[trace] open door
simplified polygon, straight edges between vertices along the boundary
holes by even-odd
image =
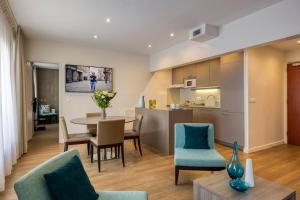
[[[288,135],[287,133],[288,139],[288,144],[299,145],[300,147],[300,62],[298,63],[288,64],[287,71],[287,98],[288,102],[287,109],[287,123]]]

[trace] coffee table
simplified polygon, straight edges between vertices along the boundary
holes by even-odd
[[[238,192],[232,189],[228,184],[230,179],[227,174],[226,170],[221,172],[217,172],[213,175],[204,177],[194,180],[193,185],[194,200],[296,200],[296,191],[285,186],[280,185],[272,182],[260,177],[256,176],[254,177],[255,183],[255,188],[249,188],[245,193]]]

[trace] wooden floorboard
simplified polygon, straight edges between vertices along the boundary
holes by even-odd
[[[76,145],[70,148],[75,148],[79,150],[85,168],[92,183],[97,190],[142,190],[147,191],[151,200],[159,199],[166,200],[188,200],[192,199],[192,180],[198,177],[211,175],[210,172],[188,171],[184,171],[180,172],[179,181],[179,186],[174,186],[174,175],[173,156],[166,156],[157,154],[152,152],[143,145],[143,157],[140,156],[139,152],[134,150],[133,142],[129,141],[125,141],[125,156],[126,168],[122,167],[121,159],[102,162],[102,172],[98,174],[97,163],[90,164],[85,145]],[[298,194],[300,191],[300,147],[291,145],[281,145],[270,149],[250,154],[244,154],[240,151],[240,158],[244,161],[248,157],[253,159],[254,171],[255,175],[260,176],[280,184],[296,189]],[[17,199],[13,189],[13,185],[16,180],[34,167],[55,155],[63,151],[63,145],[58,144],[58,130],[56,125],[52,125],[45,131],[37,132],[29,144],[29,152],[19,159],[11,175],[6,178],[6,188],[5,192],[0,193],[0,200],[13,200]],[[232,153],[232,149],[220,145],[216,145],[218,150],[226,159],[230,159]]]

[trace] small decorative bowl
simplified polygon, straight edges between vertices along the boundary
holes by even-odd
[[[239,178],[235,179],[233,179],[229,181],[229,183],[230,187],[239,192],[243,192],[247,191],[249,187],[248,184],[241,179]]]

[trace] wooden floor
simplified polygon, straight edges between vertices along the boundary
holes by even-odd
[[[161,199],[166,200],[166,199],[175,200],[192,199],[192,180],[198,177],[212,175],[208,172],[197,172],[185,171],[180,173],[179,182],[178,186],[174,186],[174,175],[173,156],[164,156],[156,154],[143,147],[144,156],[142,158],[134,148],[132,142],[126,140],[125,147],[126,168],[122,167],[121,160],[114,160],[102,162],[102,172],[98,173],[96,161],[92,164],[89,162],[86,150],[86,146],[82,145],[73,146],[74,148],[79,149],[84,166],[92,183],[97,190],[143,190],[148,192],[151,200]],[[246,154],[240,153],[240,158],[243,160],[248,157],[253,158],[254,171],[255,175],[261,176],[277,183],[285,185],[295,189],[300,193],[300,147],[289,145],[281,145],[274,148],[250,154]],[[48,131],[38,132],[30,142],[28,153],[21,158],[16,165],[12,174],[6,178],[6,191],[0,194],[0,199],[3,200],[17,199],[13,189],[13,185],[16,180],[34,167],[53,156],[63,151],[63,146],[58,144],[58,130],[56,124],[46,128]],[[217,145],[217,148],[227,160],[231,157],[232,149]]]

